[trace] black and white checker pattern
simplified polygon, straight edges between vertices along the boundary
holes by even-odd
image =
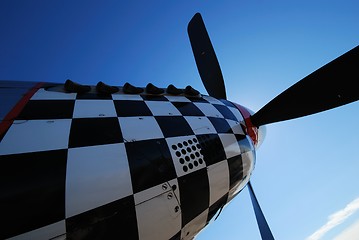
[[[9,129],[0,144],[0,156],[6,167],[2,169],[1,179],[2,189],[17,189],[20,185],[33,191],[20,191],[4,198],[6,209],[3,216],[8,220],[0,238],[5,238],[29,232],[36,237],[50,231],[55,236],[67,233],[68,238],[84,237],[88,234],[109,236],[125,232],[133,239],[143,239],[150,236],[156,239],[173,239],[190,238],[206,225],[219,209],[238,193],[252,169],[254,160],[254,149],[250,139],[246,137],[240,124],[243,119],[238,109],[231,102],[218,100],[208,96],[197,98],[163,95],[159,96],[114,94],[110,95],[98,95],[92,92],[80,95],[73,93],[50,92],[40,88],[31,99]],[[46,184],[40,181],[47,178]]]

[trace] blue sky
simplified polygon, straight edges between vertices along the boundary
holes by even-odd
[[[256,111],[282,91],[313,71],[359,44],[359,2],[354,0],[320,1],[303,0],[295,3],[288,1],[133,1],[129,3],[122,1],[25,1],[1,0],[0,8],[0,79],[38,81],[64,82],[68,78],[84,84],[95,84],[100,81],[115,85],[123,85],[126,81],[142,87],[150,82],[163,88],[171,83],[179,87],[190,85],[205,93],[195,64],[187,34],[187,23],[197,11],[202,14],[222,69],[226,85],[228,99]],[[359,228],[359,213],[356,200],[359,196],[358,151],[359,144],[358,113],[359,103],[353,103],[339,108],[299,119],[267,125],[267,138],[257,153],[257,164],[252,177],[252,184],[276,239],[304,240],[319,229],[329,230],[317,239],[326,240],[333,239],[342,240],[341,236]],[[247,189],[224,209],[218,219],[212,223],[198,236],[197,240],[218,239],[260,239]]]

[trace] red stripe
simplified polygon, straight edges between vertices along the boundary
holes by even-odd
[[[20,100],[9,113],[8,113],[0,124],[0,136],[6,132],[12,124],[14,120],[20,113],[27,103],[31,98],[44,83],[43,82],[39,82],[24,95]]]
[[[247,128],[246,129],[248,135],[249,135],[253,142],[255,146],[257,145],[258,141],[258,128],[252,124],[251,119],[250,120],[251,113],[244,107],[238,104],[234,103],[241,113],[244,118],[246,125]]]

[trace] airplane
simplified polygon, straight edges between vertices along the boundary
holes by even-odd
[[[149,83],[143,88],[126,83],[122,86],[111,86],[101,82],[94,86],[80,84],[68,79],[65,83],[6,81],[0,81],[0,160],[2,164],[0,178],[0,205],[3,220],[0,239],[111,239],[115,238],[138,239],[192,239],[208,225],[211,219],[216,218],[224,207],[247,186],[251,199],[262,239],[275,239],[261,209],[250,181],[256,162],[256,152],[265,138],[267,124],[298,118],[334,108],[359,100],[357,88],[359,77],[357,64],[359,60],[359,45],[310,74],[284,91],[256,112],[227,99],[223,76],[212,44],[200,13],[196,13],[190,21],[187,29],[196,64],[202,81],[208,94],[203,94],[190,86],[181,88],[171,85],[161,88]]]

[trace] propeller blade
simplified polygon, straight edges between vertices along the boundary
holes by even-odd
[[[191,20],[188,25],[187,29],[190,41],[199,73],[203,83],[209,95],[216,98],[222,99],[226,99],[226,94],[224,82],[221,70],[214,49],[212,45],[207,31],[200,13],[196,13]]]
[[[251,117],[251,121],[255,126],[259,126],[267,124],[296,118],[316,113],[327,110],[353,102],[359,100],[359,91],[358,87],[359,81],[359,45],[351,50],[315,71],[292,86],[280,94],[263,107]]]
[[[268,224],[262,211],[259,204],[257,199],[254,193],[254,191],[250,182],[247,183],[249,184],[247,184],[251,199],[254,210],[256,217],[257,222],[260,232],[261,236],[263,240],[274,240],[274,238]]]

